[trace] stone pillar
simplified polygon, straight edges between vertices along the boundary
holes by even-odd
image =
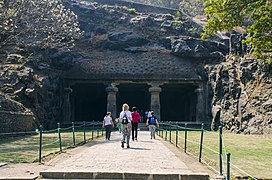
[[[64,88],[64,95],[63,99],[64,97],[63,106],[63,112],[64,122],[69,122],[73,121],[71,119],[71,109],[70,94],[71,94],[73,90],[69,87],[65,87],[67,88]]]
[[[157,86],[153,86],[149,88],[149,91],[151,95],[151,106],[150,104],[151,111],[154,111],[155,115],[158,119],[160,121],[161,121],[160,116],[160,92],[163,90],[159,87]]]
[[[106,88],[106,92],[108,93],[107,98],[107,111],[110,112],[111,112],[113,118],[116,118],[116,93],[118,92],[118,88],[114,86],[110,86]]]
[[[195,91],[197,95],[196,113],[196,122],[197,122],[201,123],[206,121],[207,120],[203,118],[207,117],[205,115],[205,101],[204,92],[203,88],[197,88]]]

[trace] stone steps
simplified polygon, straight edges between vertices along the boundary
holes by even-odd
[[[49,179],[124,179],[145,180],[208,180],[210,175],[199,173],[169,174],[163,174],[155,173],[157,174],[140,173],[110,172],[65,172],[49,171],[45,171],[43,172],[39,172],[42,177],[42,178]]]

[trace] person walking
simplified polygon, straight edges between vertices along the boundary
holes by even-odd
[[[107,112],[106,115],[103,120],[103,124],[102,127],[106,129],[106,140],[110,140],[111,133],[112,129],[113,126],[114,128],[114,124],[112,120],[111,113],[112,112]]]
[[[139,113],[138,114],[137,109],[138,108],[134,107],[132,109],[133,112],[131,113],[132,117],[132,139],[134,142],[134,139],[137,140],[138,130],[138,124],[140,121],[141,117]]]
[[[147,120],[146,125],[149,126],[150,136],[151,134],[151,139],[152,139],[154,138],[155,140],[155,135],[156,127],[159,127],[159,124],[157,119],[156,116],[155,116],[153,111],[151,111],[150,114],[151,115]]]
[[[129,112],[129,108],[128,104],[123,104],[122,108],[122,112],[121,112],[119,117],[121,121],[123,126],[122,128],[122,132],[121,147],[124,148],[124,144],[126,141],[127,145],[127,148],[130,148],[129,143],[131,132],[131,124],[132,116],[130,110]]]

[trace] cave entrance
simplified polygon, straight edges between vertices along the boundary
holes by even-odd
[[[119,115],[122,110],[122,106],[125,102],[126,103],[130,106],[130,111],[132,111],[132,107],[137,107],[138,111],[141,115],[143,117],[144,117],[144,113],[146,110],[150,110],[150,94],[148,91],[149,86],[146,84],[122,84],[118,86],[118,88],[119,90],[117,94],[117,116],[119,116]]]
[[[196,122],[196,112],[197,96],[195,92],[196,87],[192,85],[186,84],[178,85],[180,84],[177,84],[173,85],[164,85],[162,86],[161,99],[161,120],[166,121],[188,122]]]
[[[90,121],[101,121],[105,115],[106,114],[107,106],[107,94],[105,91],[105,85],[101,84],[77,84],[77,85],[70,87],[73,89],[73,93],[71,95],[72,114],[72,118],[75,122]]]
[[[160,106],[159,104],[160,112],[160,121],[194,122],[197,122],[197,101],[198,97],[196,91],[197,87],[192,84],[165,84],[161,86],[160,99]],[[70,95],[71,113],[71,120],[76,122],[89,121],[101,121],[105,115],[107,110],[108,99],[108,95],[106,91],[107,86],[101,83],[102,84],[96,83],[98,84],[77,84],[70,87],[74,90]],[[151,92],[149,92],[150,86],[148,83],[142,84],[134,83],[125,83],[117,86],[118,90],[116,94],[116,105],[112,110],[112,112],[116,111],[116,116],[118,117],[122,109],[122,104],[127,103],[130,107],[131,111],[133,106],[136,106],[138,110],[142,117],[145,117],[145,111],[150,110],[151,102]]]

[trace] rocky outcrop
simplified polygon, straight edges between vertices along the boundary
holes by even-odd
[[[263,62],[252,59],[233,57],[229,57],[226,62],[215,65],[208,65],[206,68],[212,91],[212,108],[213,116],[212,129],[216,129],[218,124],[222,124],[225,129],[235,133],[254,134],[272,134],[272,76],[271,65],[264,64]]]
[[[148,11],[144,8],[147,6],[132,3],[128,3],[127,6],[116,6],[116,1],[115,3],[100,1],[98,3],[92,2],[85,4],[78,2],[70,3],[66,3],[66,6],[74,11],[79,16],[80,26],[84,32],[84,38],[85,40],[84,45],[89,44],[89,48],[93,49],[127,51],[125,52],[138,53],[152,51],[155,49],[164,49],[171,50],[174,55],[182,57],[189,57],[199,59],[208,58],[212,59],[221,58],[225,55],[227,50],[226,46],[222,43],[210,41],[204,41],[200,39],[202,30],[202,27],[187,16],[178,10],[174,11],[171,9],[164,9],[161,14],[156,12],[154,7],[150,7]],[[122,1],[117,3],[123,3]]]
[[[0,65],[0,72],[1,76],[0,83],[0,93],[2,94],[0,97],[0,107],[1,117],[8,117],[9,115],[17,120],[14,123],[10,117],[9,122],[12,124],[17,124],[17,121],[21,123],[25,122],[25,126],[20,127],[26,127],[25,130],[28,130],[38,128],[40,124],[43,124],[45,128],[52,126],[51,122],[53,123],[55,118],[56,120],[60,114],[59,108],[60,98],[59,96],[60,92],[60,78],[58,69],[53,69],[49,64],[44,61],[42,62],[37,62],[38,57],[36,56],[28,60],[23,58],[22,62],[14,61],[7,59],[5,64]],[[22,130],[22,128],[15,130]],[[20,120],[20,116],[23,118]],[[14,128],[11,130],[15,131]]]
[[[105,49],[116,50],[123,50],[127,49],[131,47],[139,47],[147,44],[148,42],[148,40],[141,35],[138,34],[134,32],[126,31],[121,31],[117,32],[112,32],[107,35],[107,39],[101,42],[100,43],[100,47]]]
[[[177,37],[171,39],[172,45],[171,49],[173,54],[180,57],[189,57],[193,58],[210,59],[218,59],[216,60],[224,59],[226,54],[227,54],[228,50],[225,44],[217,42],[211,41],[206,41],[190,37]]]
[[[8,95],[1,92],[0,93],[0,132],[5,133],[12,132],[25,131],[29,131],[33,130],[34,122],[35,122],[35,118],[33,114],[30,109],[25,108],[24,105],[19,102],[12,99]]]

